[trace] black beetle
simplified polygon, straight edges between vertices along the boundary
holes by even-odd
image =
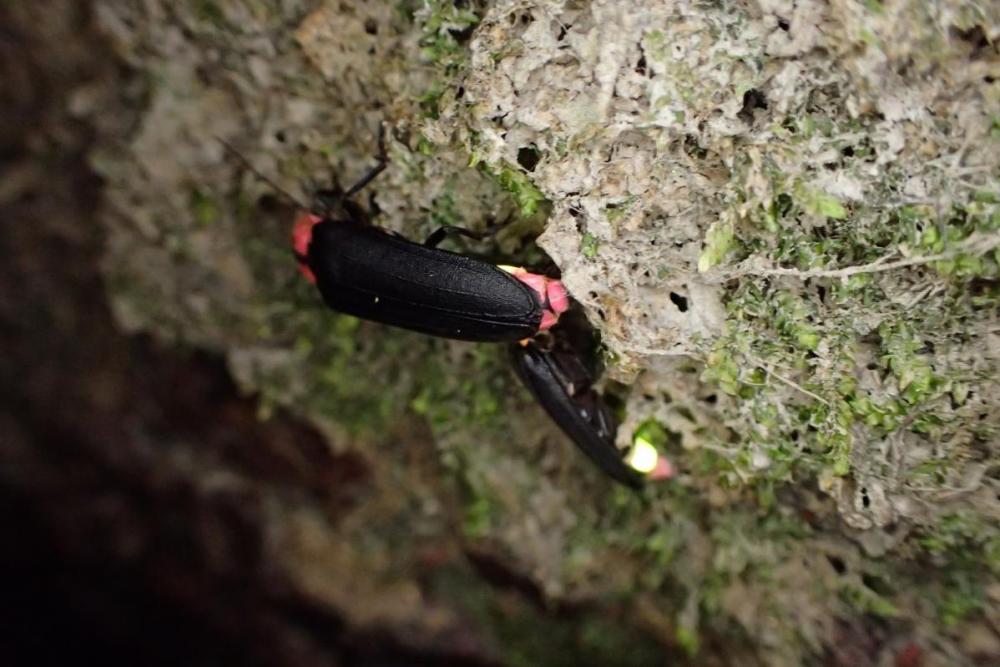
[[[632,488],[641,488],[644,476],[626,463],[623,453],[615,444],[617,422],[601,396],[593,387],[593,374],[587,363],[594,352],[580,345],[579,337],[589,335],[589,329],[575,332],[561,325],[552,331],[529,341],[511,346],[511,357],[518,376],[548,414],[581,451],[585,454],[604,472],[617,481]]]
[[[326,304],[334,310],[366,319],[445,338],[487,342],[520,341],[512,347],[512,358],[519,376],[541,405],[572,441],[608,475],[631,488],[641,488],[644,477],[626,462],[614,444],[617,423],[595,388],[584,358],[592,358],[593,348],[579,341],[594,338],[588,325],[566,326],[555,332],[548,332],[569,309],[570,299],[561,281],[517,267],[497,265],[434,247],[450,232],[480,239],[488,235],[446,225],[436,231],[421,245],[370,223],[368,213],[350,199],[387,167],[383,133],[379,133],[379,163],[347,191],[323,190],[316,193],[314,206],[297,217],[292,232],[293,251],[304,276],[318,288]],[[293,202],[298,201],[260,173],[232,146],[220,139],[246,166]]]
[[[421,245],[371,223],[367,211],[350,199],[387,167],[383,128],[378,139],[379,153],[377,165],[346,191],[322,189],[315,194],[313,206],[307,210],[292,196],[254,168],[241,153],[220,137],[219,141],[247,167],[304,211],[297,217],[292,232],[293,251],[302,274],[319,289],[325,303],[334,310],[366,319],[440,337],[480,342],[509,342],[523,340],[552,327],[569,305],[569,297],[561,281],[519,267],[494,265],[483,260],[435,248],[450,233],[481,239],[493,232],[475,232],[452,226],[441,226]]]
[[[436,230],[422,245],[369,223],[366,211],[349,200],[386,167],[384,144],[381,135],[379,163],[346,192],[319,191],[313,211],[302,213],[296,220],[292,234],[293,249],[302,273],[317,286],[326,304],[334,310],[370,320],[436,336],[470,341],[503,342],[524,340],[552,327],[570,303],[561,281],[517,267],[502,266],[434,247],[448,234],[458,234],[481,239],[487,235],[449,226]]]
[[[568,305],[568,297],[560,281],[517,269],[510,271],[478,259],[420,244],[352,219],[338,220],[306,214],[296,223],[295,248],[303,273],[316,284],[326,304],[335,310],[362,318],[441,337],[473,341],[500,342],[526,339],[551,327]]]

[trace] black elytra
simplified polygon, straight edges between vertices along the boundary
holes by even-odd
[[[423,245],[358,221],[325,219],[313,227],[306,260],[325,303],[332,309],[365,319],[445,338],[486,342],[511,342],[528,338],[538,333],[543,315],[543,305],[531,287],[504,270],[478,259]]]
[[[620,451],[614,444],[617,424],[601,397],[591,385],[591,378],[577,354],[559,350],[547,350],[535,342],[511,346],[512,361],[519,377],[550,417],[584,454],[590,458],[602,471],[615,480],[634,489],[642,488],[644,479],[641,474],[626,464]]]

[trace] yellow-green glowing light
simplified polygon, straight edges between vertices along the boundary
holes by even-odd
[[[648,474],[656,468],[659,457],[659,455],[655,447],[651,442],[640,435],[637,435],[634,440],[632,449],[626,459],[626,463],[637,471]]]

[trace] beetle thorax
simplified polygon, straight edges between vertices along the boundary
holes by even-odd
[[[308,251],[312,236],[312,230],[314,226],[322,221],[322,217],[309,212],[302,212],[296,219],[293,227],[292,234],[293,249],[297,256],[301,259],[308,256]]]

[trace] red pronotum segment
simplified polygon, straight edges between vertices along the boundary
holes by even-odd
[[[533,289],[538,296],[543,306],[543,314],[538,331],[546,331],[556,324],[560,315],[569,308],[569,296],[564,286],[560,280],[537,274],[531,273],[520,267],[500,266],[500,268],[510,273]]]
[[[317,279],[304,259],[308,256],[308,251],[312,235],[312,228],[324,219],[320,216],[306,212],[297,217],[292,229],[292,242],[294,251],[299,261],[298,266],[299,270],[310,283],[315,284]]]

